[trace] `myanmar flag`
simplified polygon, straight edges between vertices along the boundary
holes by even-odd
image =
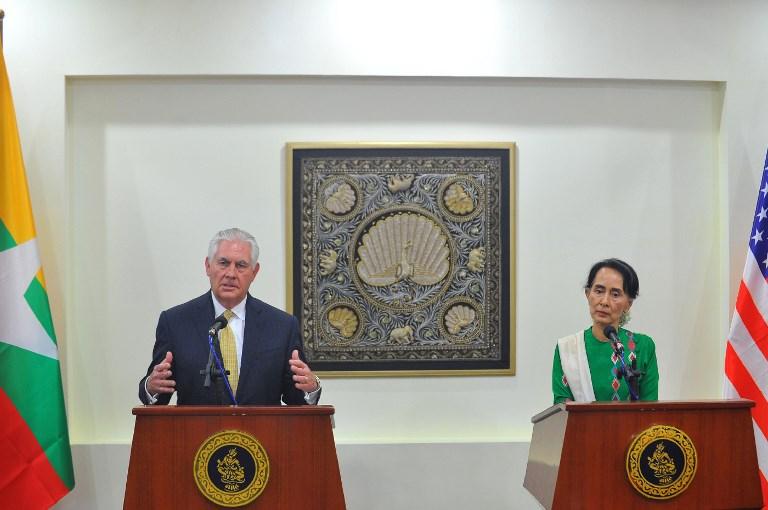
[[[0,509],[47,509],[75,487],[57,347],[44,279],[38,253],[32,213],[15,116],[4,58],[0,46]]]

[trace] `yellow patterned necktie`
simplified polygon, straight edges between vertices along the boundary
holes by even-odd
[[[229,370],[229,382],[233,393],[236,393],[238,383],[239,373],[236,344],[234,332],[229,323],[235,315],[231,310],[225,310],[224,315],[228,322],[228,326],[221,330],[220,335],[220,346],[225,370]]]

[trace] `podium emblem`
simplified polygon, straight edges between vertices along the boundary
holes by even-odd
[[[648,498],[660,500],[674,498],[687,489],[695,475],[697,467],[697,452],[691,439],[681,430],[673,426],[655,425],[641,432],[631,443],[626,456],[626,470],[631,485],[642,495]]]
[[[199,448],[195,456],[193,473],[197,487],[206,498],[216,504],[225,507],[237,507],[249,504],[260,496],[267,484],[269,477],[269,461],[266,451],[256,438],[245,432],[234,430],[226,430],[215,434],[206,439]]]

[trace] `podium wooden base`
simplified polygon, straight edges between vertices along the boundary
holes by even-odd
[[[732,509],[763,508],[750,408],[755,404],[747,400],[723,400],[724,401],[570,403],[557,405],[533,417],[534,428],[524,485],[546,509],[591,509],[599,508],[642,509],[657,508],[692,509]],[[696,451],[696,471],[686,489],[668,499],[654,499],[643,495],[630,484],[627,467],[627,452],[635,438],[649,428],[658,425],[670,426],[681,430],[691,439]],[[647,455],[640,459],[647,464]]]
[[[263,447],[269,458],[269,480],[259,497],[243,508],[271,510],[314,508],[329,510],[345,510],[345,504],[331,423],[334,407],[328,406],[210,407],[206,406],[145,406],[132,409],[136,419],[124,504],[125,510],[168,509],[190,510],[222,508],[205,498],[198,488],[193,473],[195,455],[205,441],[214,434],[226,430],[238,430],[254,436]]]

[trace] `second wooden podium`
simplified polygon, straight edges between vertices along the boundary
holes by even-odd
[[[762,501],[750,407],[755,403],[748,400],[722,400],[717,401],[661,402],[615,402],[558,404],[534,417],[534,428],[524,485],[546,509],[596,509],[600,508],[639,509],[660,508],[673,509],[731,509],[762,508]]]
[[[345,504],[331,423],[333,406],[262,406],[256,407],[146,406],[133,409],[136,420],[123,509],[177,508],[187,510],[232,507],[276,510],[302,508],[320,508],[328,510],[345,510]]]

